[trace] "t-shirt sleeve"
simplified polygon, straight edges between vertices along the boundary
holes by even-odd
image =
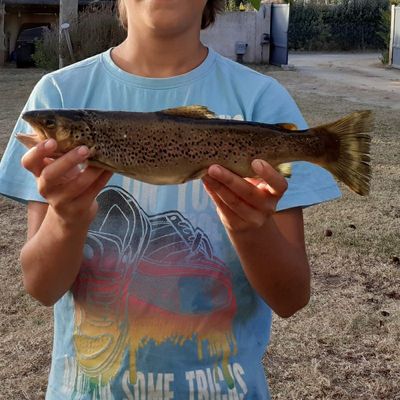
[[[337,184],[332,175],[326,170],[316,165],[306,162],[292,162],[292,174],[288,181],[288,188],[284,195],[281,199],[277,206],[277,211],[297,207],[305,207],[338,198],[341,194]],[[269,123],[269,124],[280,123],[291,123],[296,125],[300,131],[308,128],[307,124],[302,115],[296,103],[286,89],[275,80],[271,79],[255,104],[253,114],[253,121]]]
[[[27,133],[31,133],[32,129],[21,117],[22,113],[26,111],[39,109],[62,108],[62,99],[56,84],[50,76],[46,75],[35,86],[15,126],[0,164],[0,193],[6,196],[22,202],[33,201],[45,202],[45,199],[38,194],[35,177],[21,165],[21,159],[28,149],[16,139],[16,133],[20,132]]]

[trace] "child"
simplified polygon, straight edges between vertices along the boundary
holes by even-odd
[[[25,289],[46,306],[55,305],[55,337],[47,399],[269,399],[268,390],[261,360],[269,339],[272,310],[282,317],[288,317],[307,304],[309,299],[310,275],[304,242],[302,207],[335,198],[340,192],[328,173],[307,163],[295,163],[289,183],[264,161],[254,160],[252,166],[261,179],[243,179],[217,165],[211,166],[205,178],[182,185],[162,186],[149,185],[92,167],[81,170],[89,151],[84,145],[53,161],[52,156],[57,150],[55,140],[48,140],[27,152],[12,136],[1,165],[0,190],[5,195],[28,202],[28,240],[20,253]],[[200,30],[211,24],[224,2],[217,0],[120,0],[120,15],[128,33],[126,41],[113,49],[43,77],[33,91],[24,110],[47,108],[85,108],[109,110],[152,111],[188,105],[202,104],[223,117],[273,123],[290,122],[302,129],[307,126],[292,98],[276,81],[224,58],[204,46],[199,40]],[[20,118],[14,131],[29,132],[28,127]]]

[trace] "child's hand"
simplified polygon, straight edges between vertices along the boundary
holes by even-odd
[[[78,165],[85,162],[89,155],[89,149],[84,146],[74,149],[54,160],[50,157],[55,154],[57,147],[56,140],[51,139],[42,142],[28,151],[21,160],[22,165],[36,176],[39,194],[47,200],[49,204],[63,221],[69,225],[90,223],[97,211],[97,205],[95,198],[105,185],[113,173],[92,167],[88,167],[83,170]]]
[[[264,161],[260,160],[253,160],[252,165],[253,170],[261,179],[243,178],[220,166],[214,165],[208,169],[208,174],[203,178],[203,182],[207,191],[217,206],[217,210],[222,222],[229,231],[246,231],[261,228],[269,218],[275,211],[278,202],[286,190],[288,185],[284,177],[270,165]]]

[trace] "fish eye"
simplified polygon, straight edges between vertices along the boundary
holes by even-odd
[[[56,123],[54,119],[46,119],[45,123],[46,127],[50,129],[55,127],[56,125]]]

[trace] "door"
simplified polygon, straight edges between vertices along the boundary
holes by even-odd
[[[270,55],[270,64],[279,66],[288,64],[288,36],[289,18],[290,4],[272,4],[271,11],[271,32]]]

